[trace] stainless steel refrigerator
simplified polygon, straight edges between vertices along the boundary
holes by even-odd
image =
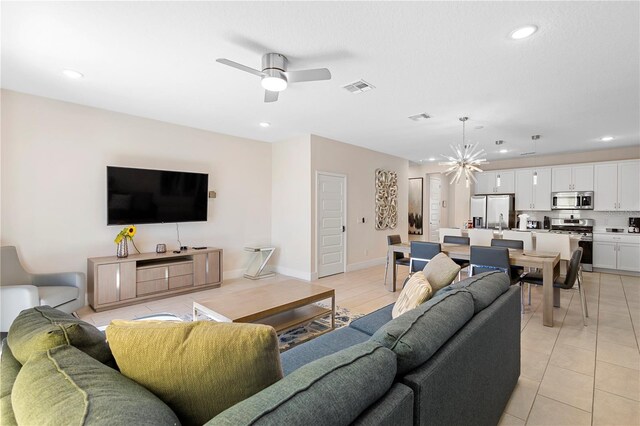
[[[515,228],[516,224],[515,203],[514,195],[509,194],[503,195],[472,196],[470,204],[470,215],[473,220],[478,217],[482,217],[483,228],[498,229],[502,224],[502,229],[508,229]]]

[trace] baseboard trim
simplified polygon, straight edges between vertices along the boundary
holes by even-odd
[[[369,268],[374,266],[383,265],[386,263],[386,257],[382,257],[380,258],[376,258],[361,262],[350,264],[346,266],[346,272],[349,272]]]
[[[281,267],[276,265],[275,272],[279,274],[299,279],[307,281],[312,281],[312,274],[309,272],[305,272],[288,268]]]
[[[594,267],[592,272],[602,273],[606,273],[619,275],[630,276],[640,276],[640,272],[630,271],[611,269]]]

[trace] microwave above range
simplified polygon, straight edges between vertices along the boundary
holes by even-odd
[[[552,193],[552,210],[574,210],[579,209],[592,210],[594,207],[594,193],[590,190],[585,192],[556,192]]]

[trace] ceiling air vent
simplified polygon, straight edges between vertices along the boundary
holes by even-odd
[[[420,121],[425,120],[430,118],[430,116],[426,113],[420,113],[422,114],[418,114],[410,116],[408,118],[414,121]]]
[[[363,80],[360,80],[343,86],[343,89],[355,94],[360,93],[374,89],[376,87],[372,85]]]

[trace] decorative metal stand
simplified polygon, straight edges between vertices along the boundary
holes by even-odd
[[[270,271],[265,271],[266,266],[275,249],[274,247],[245,247],[244,250],[255,253],[244,275],[245,278],[256,280],[275,276],[275,273]]]

